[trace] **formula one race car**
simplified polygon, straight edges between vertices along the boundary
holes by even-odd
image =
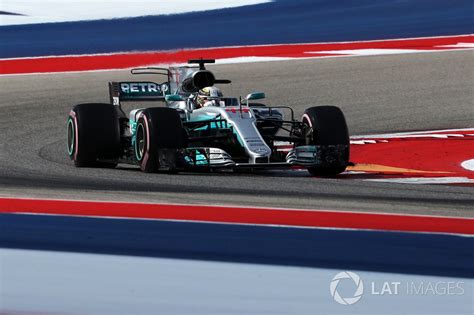
[[[250,93],[244,98],[212,97],[202,106],[198,106],[196,99],[199,90],[219,84],[227,84],[231,81],[216,79],[212,72],[206,70],[205,65],[215,60],[189,60],[191,65],[165,68],[144,68],[132,69],[132,74],[153,74],[166,76],[167,81],[163,83],[145,82],[109,82],[110,104],[90,103],[73,106],[67,121],[67,143],[69,156],[77,167],[103,166],[114,167],[119,163],[137,164],[144,172],[169,171],[167,172],[224,169],[290,168],[295,167],[306,168],[312,175],[329,176],[336,175],[344,171],[349,162],[349,141],[348,130],[343,113],[337,106],[317,106],[306,109],[300,121],[296,120],[292,108],[284,106],[267,106],[253,101],[266,97],[264,93],[258,92]],[[127,116],[122,109],[122,102],[139,102],[143,101],[160,101],[161,106],[135,109]]]

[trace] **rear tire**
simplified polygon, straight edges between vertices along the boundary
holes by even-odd
[[[182,125],[181,119],[178,113],[175,109],[167,108],[147,108],[140,113],[137,122],[136,136],[134,147],[135,156],[142,171],[147,172],[156,172],[161,169],[166,169],[167,171],[174,172],[176,168],[177,149],[185,148],[186,144],[186,132]],[[167,166],[161,165],[166,161]]]
[[[74,106],[69,115],[67,122],[68,156],[73,160],[76,167],[96,167],[98,166],[112,168],[118,164],[113,161],[118,159],[120,155],[120,132],[118,116],[116,109],[112,104],[101,104],[89,103]]]
[[[305,139],[306,145],[345,145],[347,149],[344,149],[342,160],[334,161],[331,164],[319,167],[314,167],[308,168],[309,173],[314,176],[334,176],[343,172],[346,168],[349,162],[349,134],[344,115],[338,107],[334,106],[317,106],[306,109],[302,117],[302,122],[307,126],[306,130]]]

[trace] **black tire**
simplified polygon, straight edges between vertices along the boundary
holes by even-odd
[[[181,121],[179,114],[175,109],[167,108],[147,108],[140,113],[137,120],[137,128],[134,148],[135,156],[142,171],[147,172],[157,172],[160,168],[160,158],[159,153],[160,149],[170,149],[167,153],[176,155],[176,150],[186,147],[186,133]],[[167,171],[175,171],[174,167],[172,166]]]
[[[118,116],[116,109],[112,104],[101,104],[89,103],[74,106],[69,115],[67,122],[68,153],[70,158],[77,167],[114,167],[118,164],[114,161],[120,157],[120,130]]]
[[[346,168],[349,162],[349,134],[348,129],[344,115],[338,107],[334,106],[317,106],[306,109],[302,117],[302,121],[307,127],[305,137],[305,141],[307,145],[345,145],[346,149],[344,150],[342,160],[334,161],[332,164],[319,167],[314,167],[308,168],[309,173],[314,176],[334,176],[343,172]]]

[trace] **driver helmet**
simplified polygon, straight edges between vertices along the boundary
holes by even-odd
[[[198,91],[197,99],[196,101],[198,105],[198,106],[203,107],[207,102],[215,100],[218,105],[220,101],[220,98],[224,96],[223,95],[219,88],[215,87],[211,86],[213,87],[206,87]]]

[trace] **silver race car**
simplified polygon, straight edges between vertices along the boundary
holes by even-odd
[[[204,65],[215,60],[189,60],[190,65],[168,68],[140,68],[131,70],[132,74],[153,74],[166,76],[167,80],[162,83],[137,81],[133,82],[109,82],[110,104],[95,103],[81,104],[72,107],[67,122],[67,146],[69,156],[77,167],[115,167],[119,162],[137,165],[145,172],[166,171],[170,172],[227,169],[239,169],[306,168],[313,176],[332,176],[344,172],[349,162],[349,139],[348,130],[342,110],[334,106],[317,106],[306,109],[300,120],[296,120],[293,110],[286,106],[268,106],[254,101],[264,99],[266,94],[259,92],[250,93],[244,99],[210,95],[206,103],[201,106],[197,101],[198,91],[219,84],[229,84],[229,80],[216,79],[213,73],[206,69]],[[161,106],[133,109],[127,116],[121,107],[124,102],[142,103],[152,101]]]

